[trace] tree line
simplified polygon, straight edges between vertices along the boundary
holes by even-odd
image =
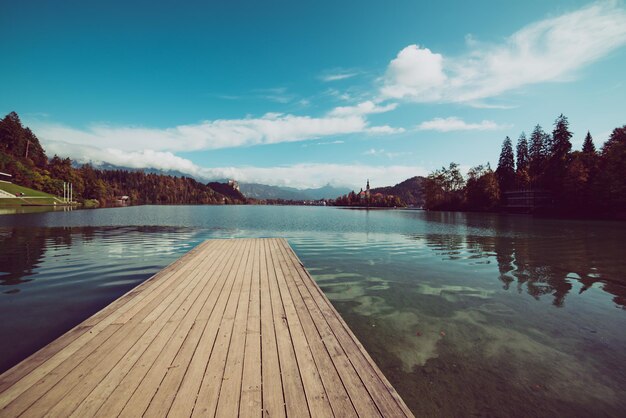
[[[69,158],[54,157],[49,160],[38,139],[30,129],[23,126],[17,114],[13,112],[0,119],[0,171],[11,174],[15,183],[27,187],[55,195],[62,195],[64,181],[72,183],[75,200],[97,200],[101,206],[110,204],[121,196],[128,196],[133,204],[228,204],[245,202],[245,197],[235,190],[225,194],[219,193],[209,186],[188,177],[181,177],[125,170],[99,170],[88,164],[77,167]]]
[[[552,132],[548,133],[539,124],[534,127],[529,137],[521,133],[514,148],[512,140],[507,136],[503,142],[496,170],[492,170],[489,163],[471,168],[464,178],[458,164],[454,163],[430,173],[425,183],[425,208],[435,210],[495,211],[504,209],[508,192],[525,190],[548,195],[552,203],[550,209],[554,214],[597,217],[604,216],[624,216],[626,212],[626,125],[613,130],[608,140],[597,150],[591,134],[587,132],[581,150],[572,151],[572,135],[567,117],[561,114],[555,121]]]
[[[404,207],[407,205],[398,196],[390,195],[385,195],[381,193],[372,193],[368,196],[362,196],[363,190],[358,193],[352,191],[346,195],[341,196],[334,200],[331,204],[337,206],[371,207]]]

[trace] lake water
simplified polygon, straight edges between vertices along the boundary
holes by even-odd
[[[285,237],[342,316],[417,416],[620,416],[626,409],[626,223],[535,219],[528,216],[411,211],[368,211],[313,207],[220,206],[147,206],[77,211],[0,215],[0,371],[4,371],[103,307],[207,238],[246,237]]]

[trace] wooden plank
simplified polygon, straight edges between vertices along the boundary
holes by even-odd
[[[261,290],[260,294],[261,316],[262,370],[262,395],[263,417],[286,417],[282,377],[277,345],[277,341],[274,324],[274,319],[270,294],[269,273],[269,268],[267,260],[267,247],[263,242],[259,256],[260,268],[260,280]]]
[[[275,240],[270,240],[269,242],[273,261],[275,266],[278,289],[285,315],[292,342],[293,348],[297,361],[307,402],[311,411],[315,411],[315,416],[333,416],[333,414],[326,391],[322,382],[308,342],[286,283],[285,275],[285,271],[288,270],[286,261],[279,248],[280,243]]]
[[[223,272],[229,272],[239,253],[237,249],[239,243],[235,242],[228,246],[228,250],[225,255],[228,262],[224,264],[214,279],[217,291],[210,293],[203,304],[190,318],[195,321],[194,327],[173,360],[164,367],[157,363],[151,369],[151,375],[146,378],[147,382],[156,381],[162,381],[151,400],[147,410],[143,415],[150,416],[165,416],[169,410],[187,370],[191,360],[198,348],[199,343],[206,326],[206,321],[197,321],[197,317],[200,311],[205,308],[212,311],[215,307],[215,303],[225,284],[227,275]],[[129,416],[134,414],[128,408],[124,413]],[[159,361],[166,362],[166,357],[160,356]],[[142,384],[142,389],[150,384]],[[137,404],[136,399],[131,404]]]
[[[310,276],[284,239],[241,239],[237,240],[211,240],[199,245],[193,250],[0,377],[0,417],[84,416],[161,416],[184,417],[194,416],[291,417],[339,417],[412,416],[409,410]]]
[[[180,367],[173,367],[172,362],[168,362],[168,358],[176,347],[173,344],[165,355],[160,355],[156,362],[151,366],[149,371],[128,401],[124,403],[120,416],[138,416],[143,415],[145,410],[149,407],[155,393],[159,390],[163,380],[163,376],[172,370]],[[204,321],[197,322],[198,313],[208,305],[212,308],[213,302],[221,293],[224,283],[223,278],[225,278],[224,271],[228,272],[237,258],[237,250],[240,243],[224,243],[225,248],[224,253],[226,262],[221,267],[218,279],[220,293],[211,293],[209,297],[199,311],[191,313],[195,316],[196,332],[191,336],[194,338],[198,332],[204,329]],[[176,374],[168,379],[164,385],[174,385],[179,374]],[[155,407],[162,405],[164,409],[169,408],[169,404],[165,405],[165,401],[158,398]],[[103,416],[107,416],[110,405],[104,405],[102,409]],[[120,403],[119,400],[113,411],[118,411]],[[122,391],[118,391],[119,397],[124,395]],[[185,359],[186,363],[191,360]],[[179,358],[180,363],[184,361]]]
[[[289,328],[279,292],[277,281],[277,267],[274,263],[271,253],[272,251],[268,241],[265,241],[267,252],[270,297],[271,301],[274,326],[275,330],[281,370],[285,403],[286,415],[294,417],[303,417],[310,416],[309,408],[305,394],[301,376],[290,335]]]
[[[254,258],[256,254],[257,242],[255,239],[249,249],[248,256],[243,275],[243,282],[240,294],[240,299],[231,334],[231,339],[224,371],[224,377],[221,386],[217,405],[216,416],[230,417],[238,415],[242,383],[245,348],[247,336],[247,327],[249,308],[250,295],[252,284],[252,267],[254,263]]]
[[[231,297],[222,317],[220,322],[219,331],[212,350],[202,381],[196,400],[192,416],[214,416],[218,404],[220,391],[224,378],[230,378],[230,376],[225,377],[224,372],[234,328],[235,322],[239,309],[244,309],[244,304],[241,296],[244,283],[244,277],[243,273],[250,250],[250,241],[246,239],[246,245],[242,254],[240,254],[241,259],[234,277],[233,297]]]
[[[49,416],[68,416],[119,362],[122,372],[133,364],[164,328],[168,319],[184,306],[190,303],[189,295],[193,292],[200,282],[198,277],[203,267],[202,261],[192,273],[179,282],[179,286],[160,303],[149,311],[143,310],[147,315],[142,320],[140,316],[135,316],[122,327],[114,338],[110,339],[98,349],[107,353],[104,360],[96,363],[85,361],[75,368],[48,392],[29,407],[26,415],[40,416],[44,413]]]
[[[260,241],[256,240],[252,268],[252,277],[246,331],[246,340],[244,352],[244,361],[242,378],[240,408],[239,409],[239,416],[245,418],[260,418],[262,415],[262,373],[261,366],[262,362],[261,353],[261,322],[260,285],[261,273],[260,269],[261,247]]]
[[[173,417],[188,417],[192,414],[208,363],[210,359],[217,335],[219,330],[219,326],[229,301],[236,296],[233,291],[235,282],[234,277],[237,270],[236,261],[231,267],[226,278],[226,285],[215,304],[212,314],[205,313],[198,316],[198,320],[205,324],[205,329],[201,339],[178,390],[175,398],[170,408],[169,415]],[[232,251],[236,254],[235,261],[241,256],[241,251]],[[240,240],[240,244],[243,245],[243,240]]]
[[[316,327],[310,312],[307,307],[297,286],[295,278],[298,274],[295,266],[289,258],[290,254],[288,254],[283,251],[283,255],[287,262],[284,266],[286,267],[285,275],[287,284],[298,315],[308,342],[310,345],[312,354],[317,367],[335,416],[348,417],[356,417],[357,413],[353,405],[327,349],[322,341],[322,337]],[[279,250],[284,246],[280,245]]]
[[[16,388],[19,390],[19,395],[11,400],[11,404],[7,405],[1,412],[12,414],[19,413],[43,396],[50,390],[54,388],[53,396],[63,390],[66,386],[58,384],[67,375],[74,372],[73,376],[80,375],[87,372],[92,368],[96,366],[96,362],[88,361],[92,358],[97,358],[104,353],[108,353],[111,347],[117,347],[119,353],[119,344],[124,338],[123,327],[117,327],[114,335],[104,341],[100,345],[88,344],[98,333],[95,329],[104,327],[104,329],[112,325],[122,325],[113,321],[116,317],[112,315],[92,328],[93,335],[85,334],[71,344],[64,350],[56,354],[49,360],[44,363],[1,395],[0,400],[4,401],[13,396]],[[135,317],[135,321],[131,325],[131,329],[148,314],[151,309],[151,305]],[[180,288],[185,286],[187,282],[177,280],[172,282]],[[53,399],[51,394],[42,403],[47,406]],[[189,261],[190,268],[196,268],[197,264]],[[158,301],[153,301],[153,306],[158,306]],[[79,340],[85,339],[84,344],[79,344]],[[84,359],[80,362],[76,362],[77,358]],[[149,327],[140,327],[145,331]],[[83,366],[82,370],[77,368]],[[24,392],[28,389],[28,394]]]
[[[96,313],[82,323],[78,325],[27,359],[21,362],[0,376],[0,393],[1,393],[28,374],[34,369],[63,349],[80,336],[86,332],[91,330],[94,324],[117,311],[120,307],[139,295],[139,294],[167,278],[180,264],[184,264],[206,246],[213,243],[209,241],[205,241],[197,246],[181,257],[122,296],[100,311]]]
[[[100,409],[102,413],[109,415],[117,415],[122,409],[152,365],[156,361],[167,362],[178,352],[179,343],[190,333],[196,330],[193,327],[196,314],[206,300],[203,291],[212,291],[215,282],[204,280],[202,289],[199,291],[198,298],[193,302],[193,306],[188,310],[184,308],[178,310],[175,314],[186,313],[179,323],[174,321],[174,316],[168,321],[167,328],[162,330],[154,341],[130,368],[120,364],[107,376],[79,406],[71,415],[77,417],[94,416]],[[201,271],[202,276],[211,274],[220,268],[223,263],[226,251],[216,252],[216,257],[208,258],[204,261],[210,265]],[[164,373],[169,370],[168,365],[164,365],[159,368]],[[170,337],[175,330],[174,336]],[[164,348],[166,342],[168,346]]]
[[[306,284],[335,335],[344,349],[351,353],[350,359],[360,376],[371,395],[383,416],[391,416],[400,410],[406,416],[413,416],[409,409],[385,377],[364,348],[323,293],[317,284],[306,270],[291,248],[287,246],[292,256],[302,266],[299,270],[301,278]]]
[[[345,352],[326,321],[324,314],[319,308],[310,293],[298,269],[298,275],[294,277],[299,291],[304,302],[307,310],[310,314],[320,336],[321,340],[330,356],[337,372],[341,378],[344,387],[358,415],[364,417],[373,417],[380,416],[379,411],[369,393],[349,359],[350,353]]]
[[[67,334],[61,337],[62,342],[58,344],[52,343],[14,367],[0,377],[0,410],[10,403],[58,366],[72,356],[92,339],[109,326],[119,315],[123,314],[126,310],[150,296],[158,296],[157,292],[136,293],[132,298],[127,297],[133,292],[132,290],[120,298],[124,302],[119,306],[112,308],[115,302],[74,328],[89,327],[89,333],[77,333],[72,330]],[[171,280],[174,271],[179,271],[181,266],[193,266],[192,260],[203,248],[213,243],[209,242],[199,245],[200,249],[196,251],[191,251],[176,262],[172,263],[166,270],[158,273],[138,287],[151,287],[155,282],[153,290],[163,285],[172,286],[175,282]],[[100,318],[99,322],[94,323],[94,320]]]

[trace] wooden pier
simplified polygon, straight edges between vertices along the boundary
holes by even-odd
[[[0,376],[0,417],[180,416],[259,417],[396,417],[413,416],[407,407],[302,265],[286,241],[282,239],[226,239],[207,241],[42,349]]]

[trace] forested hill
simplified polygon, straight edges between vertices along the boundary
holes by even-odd
[[[88,199],[94,199],[105,205],[114,201],[121,196],[129,196],[132,204],[219,204],[244,203],[245,199],[240,193],[231,193],[227,196],[216,191],[208,185],[199,182],[191,178],[124,170],[106,170],[96,169],[89,165],[74,167],[70,158],[62,159],[56,156],[49,160],[38,139],[30,129],[23,126],[17,114],[12,112],[0,120],[0,171],[13,175],[13,183],[56,195],[62,195],[64,182],[72,182],[75,201],[80,201]]]
[[[424,204],[424,185],[426,178],[419,176],[415,176],[399,183],[393,186],[379,187],[370,190],[372,194],[380,193],[386,196],[392,195],[400,198],[407,206],[422,207]]]

